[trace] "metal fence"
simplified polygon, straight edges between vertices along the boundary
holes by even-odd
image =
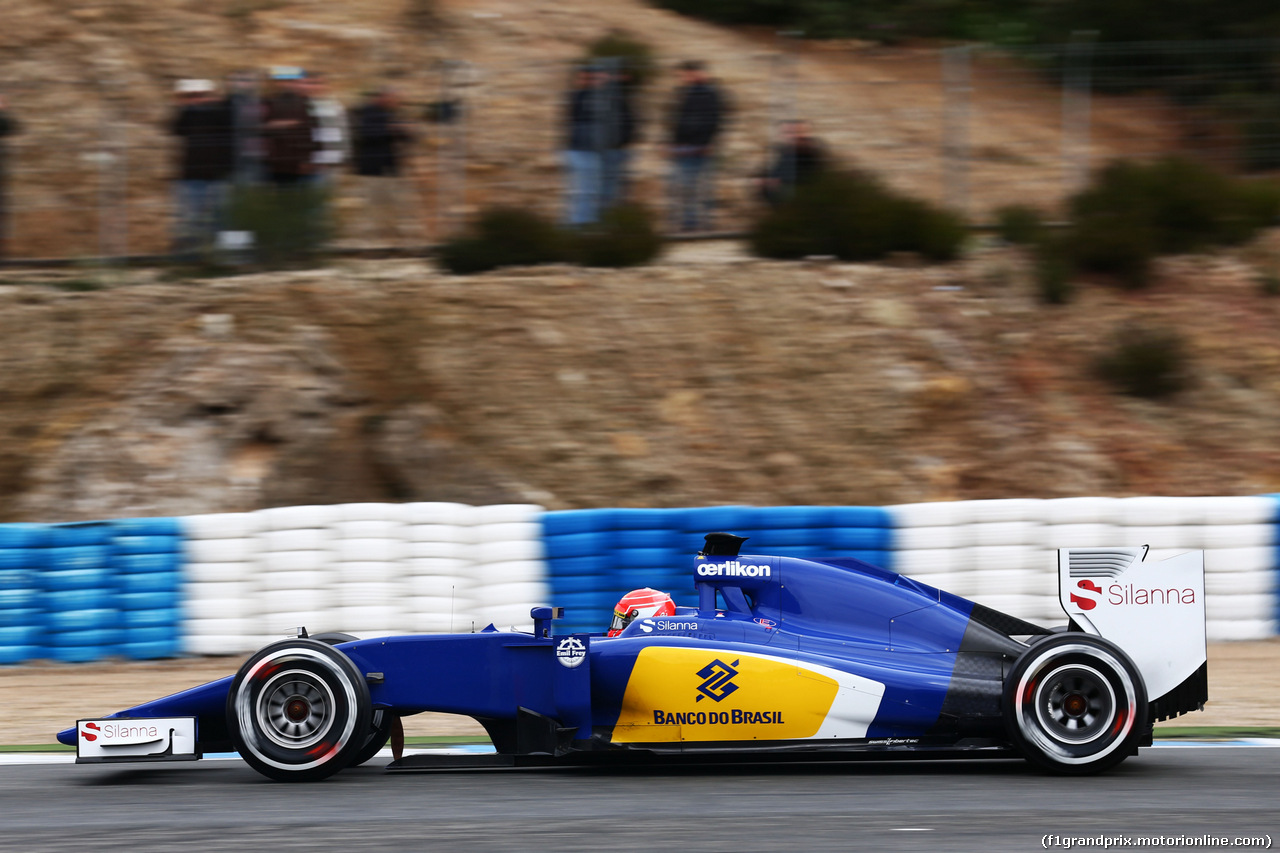
[[[1004,204],[1029,203],[1053,212],[1105,161],[1184,152],[1234,171],[1280,168],[1280,42],[1094,44],[1086,35],[1064,46],[893,48],[780,39],[776,46],[708,69],[731,105],[715,153],[713,230],[741,230],[761,207],[756,179],[768,163],[781,121],[805,118],[833,159],[875,173],[897,189],[953,207],[978,223]],[[116,257],[169,252],[174,228],[173,176],[177,141],[166,132],[172,107],[163,94],[169,82],[130,86],[19,78],[0,64],[0,88],[20,131],[1,140],[6,215],[0,216],[8,258]],[[430,244],[451,236],[480,208],[499,203],[536,210],[562,221],[566,214],[564,107],[574,70],[564,62],[487,67],[461,60],[438,64],[403,86],[405,114],[417,131],[399,187],[404,228],[370,232],[378,198],[365,194],[359,178],[344,170],[337,176],[333,205],[336,247]],[[677,76],[666,68],[634,95],[638,139],[630,148],[630,196],[665,211],[673,205],[668,120]],[[349,105],[357,93],[337,91],[334,95]]]

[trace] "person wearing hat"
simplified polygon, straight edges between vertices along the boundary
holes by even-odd
[[[234,136],[232,116],[227,102],[219,97],[211,80],[185,79],[175,85],[177,105],[170,127],[170,132],[180,140],[176,194],[178,216],[174,249],[179,253],[189,253],[206,248],[211,245],[220,226],[226,202],[228,182],[234,168]]]

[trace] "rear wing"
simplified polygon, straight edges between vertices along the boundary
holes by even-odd
[[[1113,641],[1130,657],[1145,681],[1153,722],[1201,709],[1207,698],[1207,658],[1203,551],[1186,552],[1163,560],[1148,560],[1149,546],[1137,548],[1089,548],[1063,549],[1058,551],[1060,603],[1076,629]]]

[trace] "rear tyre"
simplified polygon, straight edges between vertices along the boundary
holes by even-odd
[[[348,766],[367,743],[372,724],[372,707],[368,686],[362,674],[345,654],[324,642],[311,639],[289,639],[269,645],[252,655],[234,677],[228,694],[226,715],[232,743],[247,763],[262,774],[277,781],[319,781]]]
[[[1004,702],[1006,727],[1011,740],[1029,762],[1057,774],[1081,775],[1099,772],[1113,767],[1136,750],[1137,741],[1147,727],[1148,705],[1144,683],[1136,667],[1118,647],[1102,638],[1080,633],[1057,634],[1033,645],[1017,660],[1005,685]]]

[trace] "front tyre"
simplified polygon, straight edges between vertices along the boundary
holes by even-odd
[[[1058,634],[1033,645],[1017,660],[1005,684],[1004,701],[1006,727],[1011,740],[1027,760],[1040,767],[1061,774],[1082,775],[1110,769],[1136,750],[1136,742],[1147,727],[1148,705],[1144,683],[1136,667],[1120,649],[1106,640],[1083,633]]]
[[[322,641],[310,639],[289,639],[264,647],[247,660],[233,680],[228,694],[226,716],[233,745],[248,764],[265,776],[280,781],[317,781],[328,777],[349,765],[366,743],[371,729],[372,705],[368,686],[362,674],[345,654]]]

